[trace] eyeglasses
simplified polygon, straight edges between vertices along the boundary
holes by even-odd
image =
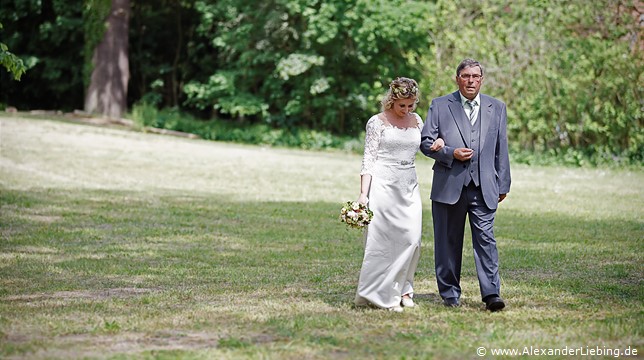
[[[482,77],[482,75],[478,74],[460,74],[459,77],[464,80],[468,80],[471,79],[474,81],[480,81]]]

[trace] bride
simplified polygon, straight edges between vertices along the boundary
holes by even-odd
[[[362,164],[360,194],[357,201],[363,204],[368,204],[374,215],[365,233],[365,252],[359,278],[355,303],[358,307],[369,305],[402,313],[403,307],[413,307],[413,280],[420,253],[422,218],[422,202],[414,162],[416,154],[419,148],[423,124],[419,115],[414,112],[419,100],[419,91],[417,82],[411,78],[399,77],[390,83],[389,87],[381,102],[382,112],[371,117],[366,124],[365,148]],[[442,139],[437,139],[430,150],[437,151],[444,146]]]

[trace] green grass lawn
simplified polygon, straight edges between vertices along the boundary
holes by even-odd
[[[352,302],[362,257],[361,233],[346,230],[338,219],[341,203],[358,197],[361,156],[340,152],[314,152],[217,143],[46,120],[0,117],[0,359],[88,358],[199,359],[320,359],[334,358],[478,359],[477,348],[485,346],[486,358],[615,358],[606,351],[637,349],[637,358],[644,358],[643,320],[644,171],[513,166],[513,189],[498,211],[496,231],[501,261],[502,290],[508,306],[502,313],[488,313],[480,300],[470,245],[464,248],[463,307],[454,310],[442,306],[436,288],[433,266],[433,242],[429,197],[432,161],[419,155],[417,164],[424,204],[424,230],[422,252],[415,285],[417,307],[400,314],[374,309],[355,309]],[[545,349],[575,348],[587,352],[599,348],[605,356],[493,356],[494,348],[515,348],[522,351],[529,347]]]

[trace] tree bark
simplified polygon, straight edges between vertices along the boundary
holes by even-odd
[[[127,91],[130,74],[129,70],[128,47],[129,39],[128,34],[130,11],[130,0],[112,0],[111,11],[106,20],[106,28],[103,38],[94,51],[92,62],[94,68],[92,72],[90,83],[85,96],[85,111],[89,113],[100,114],[108,117],[119,118],[127,111]]]

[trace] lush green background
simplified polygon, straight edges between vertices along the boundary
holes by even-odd
[[[367,118],[378,109],[378,100],[391,78],[402,75],[419,79],[423,95],[419,111],[424,116],[431,98],[454,91],[454,68],[465,56],[479,59],[486,67],[484,91],[505,101],[508,107],[510,143],[517,162],[534,163],[544,156],[568,164],[641,164],[644,157],[644,131],[642,114],[644,86],[640,9],[630,0],[513,1],[491,0],[472,1],[342,0],[218,0],[131,0],[129,105],[133,109],[150,106],[197,120],[192,125],[173,128],[233,128],[243,132],[252,126],[289,132],[274,143],[292,143],[298,132],[315,131],[331,136],[359,139]],[[100,18],[110,0],[84,0],[82,8],[78,3],[59,0],[4,0],[0,12],[2,42],[25,62],[30,71],[18,83],[2,70],[0,104],[21,109],[52,109],[69,111],[82,108],[88,56],[102,31]],[[221,140],[239,137],[221,134]],[[159,122],[154,117],[146,123]]]
[[[476,348],[483,346],[490,355],[492,348],[582,348],[637,349],[640,358],[644,349],[643,326],[644,230],[644,173],[640,170],[609,170],[514,165],[512,191],[499,209],[496,224],[504,296],[509,306],[500,313],[486,312],[480,301],[471,248],[465,247],[463,272],[464,306],[456,310],[442,306],[435,286],[429,193],[432,161],[419,155],[417,164],[424,204],[424,227],[422,253],[415,284],[417,307],[400,314],[371,309],[354,309],[352,302],[363,252],[360,233],[346,230],[338,219],[341,203],[357,196],[360,155],[337,151],[304,151],[193,140],[48,120],[0,117],[0,358],[59,359],[79,358],[204,359],[302,359],[354,358],[477,359]]]

